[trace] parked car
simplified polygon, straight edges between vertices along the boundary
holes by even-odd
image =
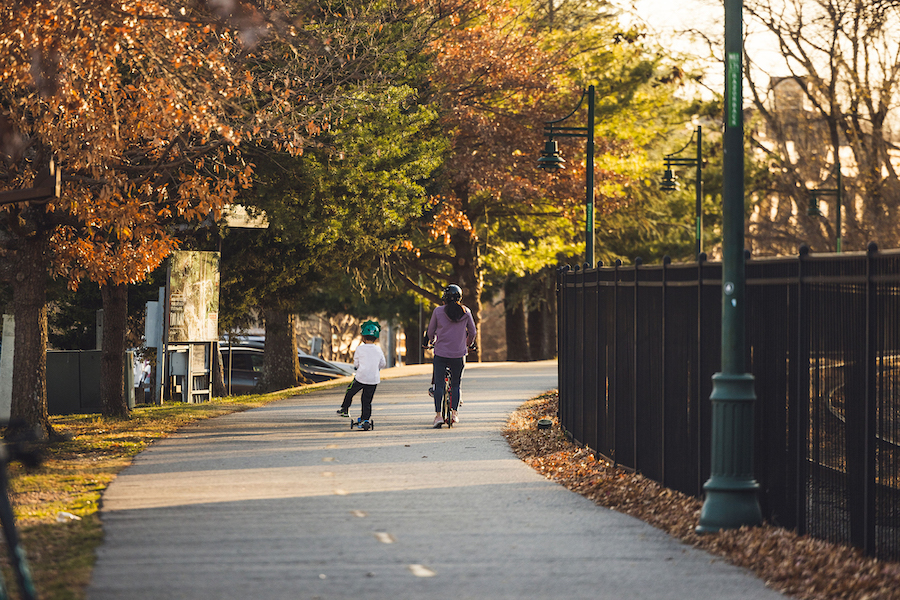
[[[230,393],[234,395],[252,393],[256,387],[262,373],[264,357],[264,351],[259,348],[244,346],[220,347],[223,364],[225,386],[228,390],[230,381]]]
[[[230,376],[232,394],[244,394],[253,392],[258,382],[262,372],[264,357],[264,350],[253,346],[240,346],[221,346],[225,385],[227,390]],[[313,382],[319,382],[347,376],[354,376],[353,364],[328,361],[299,351],[298,356],[301,373],[309,380]],[[229,371],[233,359],[233,367]]]
[[[246,347],[246,346],[263,349],[265,344],[265,336],[249,335],[243,335],[239,336],[223,337],[219,343],[225,346],[231,345],[235,347]]]
[[[355,370],[352,364],[348,363],[329,361],[298,351],[298,357],[301,372],[309,379],[315,382],[323,381],[340,377],[351,376],[355,375]]]

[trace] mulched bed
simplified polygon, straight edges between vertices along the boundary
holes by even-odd
[[[701,505],[700,500],[666,488],[642,476],[614,466],[604,459],[595,457],[589,449],[572,444],[561,430],[556,417],[558,394],[553,392],[541,396],[523,405],[511,416],[503,433],[516,455],[547,477],[603,506],[634,516],[685,542],[751,570],[772,588],[797,598],[815,600],[848,599],[900,599],[900,563],[880,561],[866,556],[856,549],[833,544],[770,525],[699,535],[693,531],[698,522]],[[537,429],[537,420],[548,417],[553,423],[550,429]]]

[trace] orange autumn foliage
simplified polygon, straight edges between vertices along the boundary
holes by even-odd
[[[224,18],[201,5],[188,9],[181,3],[158,1],[105,2],[56,0],[6,3],[0,9],[0,63],[3,117],[15,133],[2,148],[10,165],[4,185],[9,188],[27,187],[50,155],[65,172],[62,197],[46,205],[54,269],[74,283],[85,277],[103,283],[129,283],[142,279],[177,246],[174,225],[219,217],[222,207],[250,182],[253,167],[243,161],[236,145],[253,135],[267,135],[283,149],[299,152],[303,139],[269,126],[264,112],[244,108],[260,98],[258,81],[243,66],[249,22],[258,38],[275,25],[246,4]],[[7,212],[23,211],[24,206],[5,206]]]

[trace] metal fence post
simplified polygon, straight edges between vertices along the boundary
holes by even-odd
[[[661,395],[660,402],[660,416],[661,422],[660,462],[663,486],[667,486],[666,467],[666,371],[667,357],[666,350],[667,346],[666,327],[667,305],[667,269],[671,262],[671,258],[665,254],[662,264],[661,285],[661,312],[660,316],[661,338],[660,391]]]
[[[612,399],[610,411],[612,422],[612,435],[611,446],[613,456],[610,457],[613,461],[614,466],[618,466],[617,438],[618,422],[618,376],[619,372],[618,367],[618,307],[619,303],[618,298],[619,268],[622,264],[621,260],[616,259],[614,266],[613,305],[613,344],[614,348],[613,353],[613,381],[611,399]]]
[[[704,309],[703,295],[703,268],[707,258],[706,253],[701,253],[698,258],[697,269],[697,312],[696,316],[697,344],[696,369],[694,374],[695,380],[695,394],[691,401],[692,414],[696,415],[694,437],[697,451],[696,462],[696,488],[695,495],[699,497],[702,495],[702,487],[705,480],[703,473],[703,458],[702,411],[700,406],[703,390],[703,380],[702,376],[704,364],[703,358],[704,354],[703,337]]]
[[[639,302],[640,298],[639,289],[639,272],[643,260],[639,257],[635,259],[634,272],[633,320],[632,377],[632,391],[631,395],[632,407],[632,445],[633,467],[636,471],[640,469],[640,463],[638,455],[638,399],[637,395],[638,389],[638,378],[639,348],[640,344],[639,333]]]
[[[566,282],[566,276],[570,267],[563,264],[557,271],[557,330],[558,381],[559,385],[557,415],[562,426],[566,428],[566,402],[569,391],[568,372],[568,349],[571,343],[568,327],[567,303],[565,286]]]
[[[865,363],[866,367],[864,431],[864,481],[863,500],[864,504],[863,523],[863,548],[867,554],[874,555],[876,550],[876,427],[877,421],[876,404],[878,400],[878,362],[877,299],[878,292],[875,282],[875,263],[878,251],[877,245],[871,241],[867,246],[866,263],[866,303],[865,318],[866,338]]]
[[[595,364],[594,366],[596,375],[595,382],[597,389],[594,396],[597,404],[594,416],[595,420],[594,427],[597,443],[596,442],[597,450],[600,450],[601,440],[605,440],[606,436],[601,433],[601,410],[606,404],[606,383],[601,381],[600,375],[603,374],[605,379],[606,373],[605,369],[601,369],[601,348],[606,346],[605,327],[603,341],[602,345],[600,333],[601,327],[601,268],[603,265],[602,261],[597,261],[596,268],[596,288],[595,325],[597,331],[594,332],[595,344]],[[603,401],[601,404],[601,397]]]
[[[581,410],[578,416],[579,420],[579,431],[580,435],[578,439],[581,445],[587,445],[585,425],[586,421],[585,417],[587,396],[586,389],[587,366],[585,363],[585,347],[587,343],[587,337],[588,333],[586,329],[587,322],[586,318],[587,304],[586,286],[587,280],[587,271],[591,265],[586,262],[583,265],[581,272],[581,287],[579,296],[581,300],[581,314],[579,319],[581,335],[581,341],[580,352],[578,352],[578,359],[581,365]]]
[[[808,455],[810,384],[810,351],[809,342],[811,317],[807,289],[805,283],[807,258],[810,251],[808,246],[802,245],[799,250],[797,275],[797,310],[798,338],[796,342],[796,398],[793,406],[789,406],[789,426],[794,428],[790,451],[794,453],[795,469],[795,527],[798,533],[803,534],[807,533],[807,487],[809,475]]]
[[[573,393],[571,399],[568,431],[572,440],[577,441],[582,416],[579,406],[583,401],[583,358],[580,351],[579,334],[581,334],[583,343],[583,311],[579,311],[580,291],[579,285],[584,263],[574,265],[574,278],[571,290],[573,304],[572,308],[571,321],[572,330],[571,335],[571,354]]]

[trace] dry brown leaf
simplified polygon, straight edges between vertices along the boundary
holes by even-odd
[[[727,559],[734,564],[751,570],[771,587],[793,597],[810,600],[884,600],[900,598],[900,563],[880,561],[866,556],[859,550],[800,535],[771,525],[720,532],[716,534],[698,535],[694,530],[699,518],[701,501],[614,466],[601,457],[597,460],[591,450],[571,443],[562,431],[556,418],[558,394],[553,392],[538,397],[524,404],[511,416],[503,433],[513,450],[522,460],[547,477],[603,506],[637,517],[685,542]],[[548,417],[554,423],[549,430],[537,430],[537,420]]]

